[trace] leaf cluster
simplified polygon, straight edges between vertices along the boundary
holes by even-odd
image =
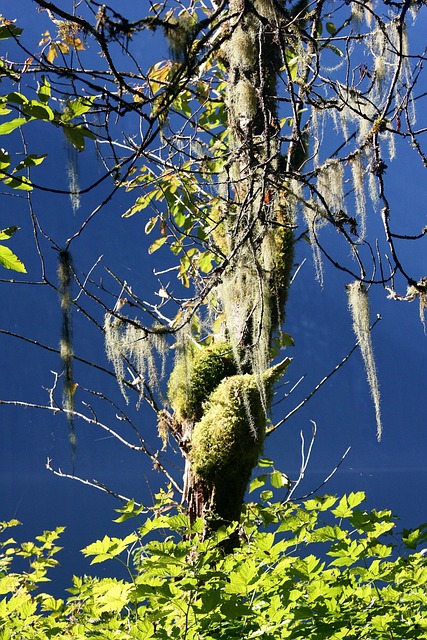
[[[94,564],[115,560],[126,566],[129,579],[85,577],[75,577],[67,599],[56,599],[40,588],[59,548],[55,543],[61,529],[38,536],[35,543],[17,545],[13,537],[3,541],[0,568],[0,634],[1,639],[93,638],[129,640],[154,638],[219,639],[232,638],[299,639],[427,638],[427,624],[425,620],[427,571],[425,554],[414,552],[416,543],[426,543],[427,525],[413,531],[406,531],[401,539],[394,533],[395,521],[390,511],[367,511],[362,508],[363,493],[352,493],[339,499],[334,496],[317,497],[300,504],[263,501],[246,505],[240,524],[241,546],[230,555],[224,555],[221,544],[235,530],[236,524],[221,528],[209,539],[201,541],[199,534],[204,525],[198,519],[190,528],[188,518],[164,491],[157,508],[134,532],[122,538],[104,538],[86,547],[83,552]],[[30,569],[18,573],[13,566],[19,556],[30,559]],[[140,518],[140,510],[130,503],[122,511]],[[17,521],[0,524],[3,533]]]

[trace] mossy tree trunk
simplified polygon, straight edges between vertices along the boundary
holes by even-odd
[[[272,394],[271,384],[284,371],[269,369],[272,337],[281,331],[293,260],[294,202],[283,176],[288,159],[281,156],[280,127],[277,108],[276,87],[278,75],[286,60],[283,24],[286,17],[282,3],[266,0],[247,2],[232,0],[229,4],[228,36],[224,49],[228,67],[228,88],[226,102],[229,133],[229,162],[223,176],[218,179],[228,186],[215,239],[226,253],[229,262],[215,293],[221,304],[222,327],[219,333],[226,342],[234,371],[219,378],[200,403],[200,415],[185,416],[187,437],[182,448],[186,461],[185,496],[190,519],[212,517],[211,527],[239,519],[245,492],[252,471],[263,448],[266,418]],[[210,353],[204,353],[208,362]]]

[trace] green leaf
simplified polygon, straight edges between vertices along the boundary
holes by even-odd
[[[28,102],[28,98],[23,94],[19,92],[10,92],[6,97],[8,102],[16,103],[22,105],[26,104]]]
[[[260,458],[258,461],[258,466],[262,468],[269,467],[273,467],[274,465],[274,463],[272,459],[264,458]]]
[[[92,559],[91,564],[99,563],[113,558],[119,555],[138,540],[137,534],[132,533],[123,539],[117,538],[111,538],[108,536],[104,536],[104,538],[93,543],[82,549],[82,553],[86,556],[96,556]]]
[[[290,485],[290,481],[287,475],[277,470],[274,470],[270,475],[270,482],[273,487],[278,489],[284,487],[289,487]]]
[[[161,237],[157,239],[156,239],[151,245],[148,250],[148,253],[151,254],[158,250],[166,241],[168,239],[165,237]]]
[[[416,529],[405,529],[402,533],[402,538],[403,542],[407,548],[411,549],[415,549],[418,545],[427,541],[427,523],[424,523]]]
[[[23,29],[15,26],[9,21],[7,22],[9,23],[0,25],[0,40],[4,40],[8,39],[12,37],[19,37],[22,33]]]
[[[0,149],[0,171],[7,169],[10,165],[11,161],[11,158],[8,152],[4,149]]]
[[[121,216],[125,218],[130,217],[139,211],[143,210],[148,207],[150,203],[153,198],[159,199],[159,193],[160,193],[158,189],[153,189],[148,193],[143,196],[138,197],[134,205],[125,212],[125,213]]]
[[[326,29],[330,35],[335,35],[337,29],[333,22],[327,21],[325,27],[326,25]]]
[[[273,492],[270,490],[266,490],[262,492],[261,492],[260,496],[262,501],[270,501],[273,496]]]
[[[256,477],[250,482],[249,489],[249,493],[250,493],[262,486],[264,486],[267,480],[267,474],[263,474],[261,475]]]
[[[150,218],[146,224],[144,230],[147,235],[151,233],[151,232],[154,228],[159,218],[158,216],[153,216],[155,217]],[[123,217],[127,217],[126,215]]]
[[[299,57],[293,49],[287,48],[285,53],[287,65],[287,69],[289,70],[290,78],[293,82],[297,79],[298,75],[298,71]]]
[[[47,154],[42,155],[30,154],[15,167],[14,172],[20,171],[25,168],[37,166],[41,164],[47,156]]]
[[[68,141],[79,151],[83,151],[85,147],[85,138],[95,139],[95,136],[90,130],[83,126],[72,126],[68,125],[63,128],[64,133]]]
[[[5,229],[1,230],[0,231],[0,240],[7,240],[15,234],[19,229],[20,228],[16,226],[12,226]]]
[[[48,103],[49,100],[51,96],[51,87],[50,83],[46,78],[45,76],[42,76],[42,83],[39,87],[37,93],[40,101],[44,104]]]
[[[351,508],[354,508],[360,504],[364,501],[365,501],[366,497],[365,493],[362,491],[358,491],[360,492],[351,492],[347,497],[348,503]]]
[[[96,611],[100,613],[105,612],[120,612],[129,603],[130,595],[134,588],[132,584],[125,584],[121,581],[116,581],[112,579],[107,579],[93,586],[93,594],[96,600]]]
[[[199,255],[198,263],[199,269],[204,273],[209,273],[212,269],[212,262],[213,262],[215,258],[213,254],[209,251],[207,251]]]
[[[31,100],[24,105],[23,108],[24,113],[33,118],[38,120],[47,121],[53,121],[55,117],[53,110],[47,105],[35,100]]]
[[[306,500],[304,504],[306,509],[309,511],[313,510],[322,511],[328,510],[332,506],[337,502],[337,497],[333,496],[327,496],[323,497],[314,497],[316,498]]]
[[[4,123],[0,125],[0,135],[6,135],[14,131],[14,130],[27,123],[28,120],[25,118],[15,118],[12,120]]]
[[[364,492],[359,492],[355,493],[351,493],[347,496],[343,496],[337,506],[332,512],[336,517],[343,518],[348,518],[352,516],[354,508],[360,504],[365,498]]]
[[[12,188],[17,190],[30,191],[34,188],[31,183],[25,176],[19,177],[12,177],[7,178],[3,180],[4,184],[5,184]]]
[[[26,269],[25,266],[19,258],[7,247],[0,245],[0,265],[8,269],[23,273],[26,273]]]
[[[282,332],[277,336],[273,337],[272,342],[271,353],[271,357],[273,358],[280,355],[281,349],[291,346],[295,346],[294,340],[290,334]]]
[[[112,521],[119,523],[126,521],[130,518],[138,516],[143,510],[143,506],[136,507],[134,499],[132,499],[122,508],[115,509],[115,511],[121,514],[118,518]]]
[[[80,97],[67,103],[66,107],[61,117],[61,121],[68,122],[71,120],[88,112],[92,108],[95,98],[94,96],[88,98]]]
[[[282,332],[279,337],[280,341],[280,345],[283,347],[290,346],[294,347],[295,343],[293,338],[290,334],[283,332]]]

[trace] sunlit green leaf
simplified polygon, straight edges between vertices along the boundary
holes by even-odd
[[[166,241],[168,239],[165,237],[159,237],[161,238],[157,238],[151,245],[148,250],[149,253],[151,254],[158,250]]]
[[[23,263],[9,248],[3,245],[0,245],[0,265],[8,269],[23,273],[26,273],[26,269]]]
[[[54,120],[55,116],[54,112],[48,105],[36,100],[32,100],[23,105],[23,110],[26,114],[32,118],[39,120],[46,121],[50,121]]]
[[[77,117],[85,114],[92,108],[95,97],[91,97],[85,98],[83,97],[79,97],[67,103],[66,107],[61,117],[62,120],[67,122]]]
[[[143,506],[136,506],[133,498],[122,508],[116,509],[117,512],[121,514],[118,518],[113,521],[119,523],[120,523],[125,521],[133,517],[140,515],[143,510]]]
[[[256,477],[250,482],[249,489],[249,493],[253,492],[254,491],[260,487],[265,485],[268,476],[265,474]]]
[[[37,93],[40,101],[44,104],[46,104],[49,100],[51,96],[51,87],[50,83],[46,78],[45,76],[42,76],[42,83],[39,85]]]
[[[267,467],[272,467],[274,464],[273,460],[268,458],[263,457],[258,460],[258,466],[262,468]]]
[[[15,167],[14,171],[18,171],[24,168],[26,168],[40,165],[44,160],[47,156],[47,154],[40,155],[30,154]]]
[[[207,251],[200,255],[198,262],[199,269],[204,273],[209,273],[212,269],[212,263],[214,260],[214,256],[211,252]]]
[[[94,556],[91,562],[91,564],[99,563],[113,558],[119,555],[138,540],[138,537],[133,533],[123,539],[117,538],[111,538],[108,536],[104,536],[104,538],[93,543],[82,549],[82,553],[86,556]]]
[[[285,487],[289,487],[290,485],[290,481],[287,475],[277,470],[276,470],[270,474],[270,482],[273,487],[279,489]]]
[[[5,229],[1,230],[0,231],[0,240],[7,240],[15,234],[19,229],[19,227],[15,226],[11,226]]]
[[[159,219],[158,216],[153,216],[155,217],[150,218],[146,224],[144,230],[147,235],[151,233],[151,232],[154,228],[155,227],[158,220]]]
[[[0,149],[0,171],[3,170],[7,169],[10,165],[11,161],[11,158],[8,152],[4,149]]]
[[[262,501],[268,501],[272,499],[274,494],[273,493],[271,490],[266,490],[262,492],[261,492],[260,496]]]
[[[29,120],[26,118],[19,117],[11,120],[0,125],[0,135],[6,135],[12,132],[16,129],[25,124]]]
[[[33,190],[33,187],[29,179],[24,176],[17,177],[11,176],[3,180],[4,184],[5,184],[11,188],[16,190],[29,191]]]
[[[427,523],[424,523],[415,529],[404,529],[402,536],[403,541],[406,546],[411,549],[415,549],[419,544],[427,541]]]

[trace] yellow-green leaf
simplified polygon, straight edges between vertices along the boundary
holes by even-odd
[[[24,176],[20,177],[11,177],[4,179],[4,183],[10,187],[17,190],[30,191],[33,189],[31,182]]]
[[[1,171],[8,168],[9,167],[11,162],[11,158],[8,152],[4,149],[0,149],[0,171]]]
[[[51,96],[51,86],[49,82],[45,77],[46,76],[42,76],[42,83],[39,87],[37,92],[39,98],[42,103],[46,104]]]
[[[0,135],[6,135],[12,132],[16,129],[24,124],[28,121],[26,118],[16,118],[12,120],[4,123],[0,125]]]
[[[7,240],[15,234],[19,229],[19,227],[15,226],[11,226],[0,231],[0,240]]]
[[[287,475],[277,470],[276,470],[271,473],[270,480],[271,485],[275,488],[289,487],[290,483],[289,479]]]
[[[19,258],[7,247],[0,245],[0,265],[4,266],[5,268],[17,271],[17,272],[26,273],[26,269],[25,266]]]
[[[166,241],[168,237],[161,237],[157,239],[156,239],[148,249],[148,253],[151,254],[158,250]]]

